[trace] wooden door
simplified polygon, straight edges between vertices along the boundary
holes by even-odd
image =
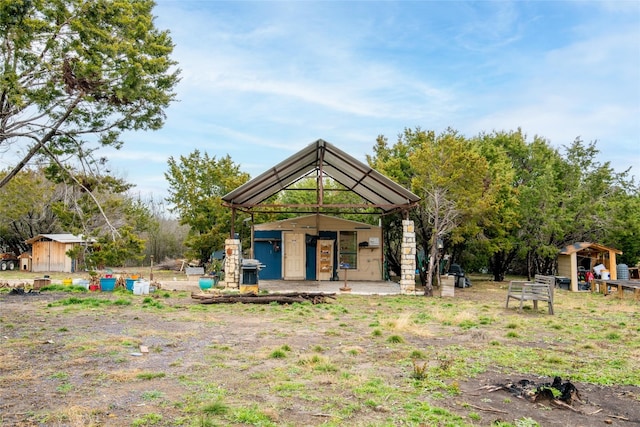
[[[317,272],[316,276],[317,280],[331,280],[333,273],[334,245],[334,240],[317,240]]]
[[[283,276],[285,280],[305,280],[305,234],[289,233],[284,233],[284,239],[283,253],[284,257],[284,272]]]

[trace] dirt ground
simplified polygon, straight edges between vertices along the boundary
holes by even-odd
[[[395,400],[407,386],[409,373],[406,365],[378,362],[397,359],[396,349],[372,337],[368,321],[355,321],[348,310],[335,312],[330,301],[325,308],[312,308],[313,328],[307,323],[308,318],[275,306],[201,305],[184,291],[142,303],[139,298],[130,305],[111,305],[92,308],[51,304],[71,297],[68,293],[48,292],[32,295],[0,295],[0,426],[21,426],[224,425],[199,423],[191,404],[222,395],[229,405],[258,406],[274,425],[311,426],[330,422],[333,414],[345,414],[342,419],[352,425],[387,425],[394,407],[402,407],[402,402],[383,401],[352,414],[347,411],[350,403],[362,398],[340,387],[339,382],[330,370],[306,381],[305,389],[293,389],[288,394],[268,384],[271,373],[281,373],[285,362],[267,354],[282,345],[302,361],[316,349],[323,348],[322,356],[353,375],[377,369],[377,375],[386,379],[382,387],[390,387],[389,400]],[[507,373],[500,366],[457,382],[460,393],[454,396],[436,397],[425,390],[423,399],[432,406],[443,408],[466,419],[463,425],[492,425],[499,422],[513,423],[517,420],[530,419],[544,426],[640,426],[640,386],[604,386],[574,382],[581,398],[569,407],[560,407],[548,401],[532,402],[503,389],[495,390],[490,386],[514,383],[525,379],[539,383],[553,379]],[[477,332],[466,331],[441,338],[419,333],[411,337],[411,346],[428,348],[456,344],[463,346],[488,339]],[[374,313],[386,304],[384,296],[352,296],[337,296],[349,301],[359,297],[366,301],[368,314]],[[118,294],[82,294],[76,297],[118,300]],[[161,414],[162,420],[155,422],[144,415]],[[240,419],[233,425],[262,424]],[[162,304],[162,309],[152,306],[155,300]],[[482,298],[468,291],[467,297]],[[27,337],[29,345],[20,344]],[[471,411],[479,416],[469,418]]]

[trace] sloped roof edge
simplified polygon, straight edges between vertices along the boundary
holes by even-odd
[[[587,249],[592,248],[601,252],[607,252],[611,251],[617,254],[622,254],[623,252],[619,250],[607,247],[603,245],[597,243],[589,242],[577,242],[573,244],[563,247],[560,251],[560,255],[568,255]]]
[[[31,238],[31,239],[26,240],[26,243],[31,244],[41,240],[46,239],[57,242],[62,243],[83,243],[87,241],[81,236],[74,235],[69,233],[62,233],[60,234],[40,234]]]
[[[241,186],[222,197],[223,202],[229,207],[254,207],[308,174],[321,171],[375,206],[387,211],[405,207],[410,207],[420,200],[420,197],[373,169],[369,166],[324,140],[319,139]]]

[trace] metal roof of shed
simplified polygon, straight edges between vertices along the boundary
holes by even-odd
[[[25,243],[32,244],[38,241],[53,241],[61,243],[84,243],[87,241],[83,237],[67,233],[60,234],[40,234],[31,238],[25,241],[27,242]]]
[[[323,204],[321,195],[318,203],[305,205],[306,208],[314,208],[318,210],[322,208],[371,207],[377,208],[386,213],[394,210],[410,208],[419,201],[420,197],[348,154],[326,141],[319,139],[260,175],[222,197],[223,203],[228,207],[251,211],[258,205],[271,207],[283,205],[261,204],[276,193],[284,190],[301,179],[313,175],[330,177],[350,191],[357,194],[369,203],[361,205],[337,205]],[[289,205],[290,208],[298,206]]]

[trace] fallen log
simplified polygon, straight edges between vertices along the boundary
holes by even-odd
[[[244,294],[200,294],[192,293],[192,298],[198,300],[202,304],[246,303],[255,304],[267,304],[274,303],[283,304],[302,303],[308,301],[314,304],[326,303],[327,298],[335,299],[335,294],[313,293],[294,293],[270,294],[256,294],[252,293]]]

